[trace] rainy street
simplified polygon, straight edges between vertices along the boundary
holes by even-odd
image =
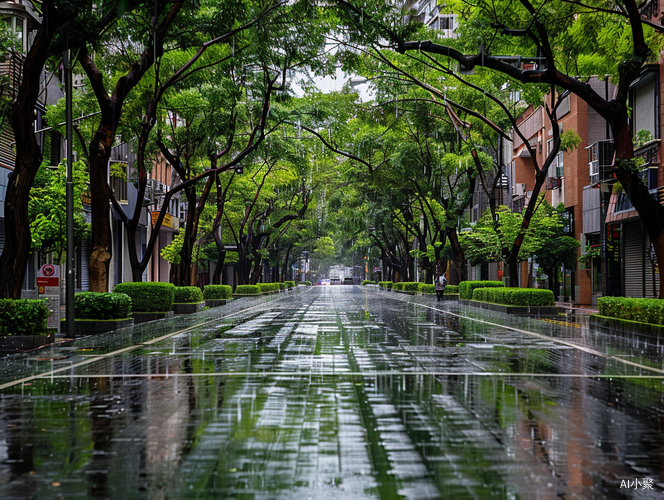
[[[467,499],[652,499],[664,497],[664,348],[656,338],[619,335],[589,328],[587,316],[553,319],[515,318],[425,296],[415,296],[358,286],[307,287],[258,299],[240,299],[222,307],[79,340],[0,360],[0,499],[36,498],[164,498]]]

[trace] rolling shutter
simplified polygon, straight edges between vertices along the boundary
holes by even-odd
[[[640,220],[623,224],[623,233],[625,253],[624,265],[625,293],[625,297],[643,297],[643,235]]]

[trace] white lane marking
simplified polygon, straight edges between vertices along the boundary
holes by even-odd
[[[0,385],[0,390],[35,380],[41,378],[56,378],[55,374],[90,364],[104,359],[113,356],[134,350],[147,345],[151,345],[174,336],[196,328],[198,328],[225,318],[239,314],[289,297],[290,296],[281,297],[225,315],[211,320],[188,327],[184,329],[161,336],[141,343],[104,354],[95,356],[85,360],[61,368],[55,369],[5,383]]]

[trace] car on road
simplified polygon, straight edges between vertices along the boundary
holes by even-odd
[[[319,285],[324,286],[330,286],[330,279],[321,279],[319,283]]]

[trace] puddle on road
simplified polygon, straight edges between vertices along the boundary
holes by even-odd
[[[367,295],[358,287],[332,287],[269,304],[232,320],[216,321],[157,343],[78,367],[58,375],[5,389],[0,398],[0,498],[311,498],[483,498],[661,498],[664,439],[664,380],[611,357],[620,354],[635,357],[622,341],[598,340],[600,333],[584,331],[592,348],[602,344],[607,356],[599,356],[542,338],[472,321],[380,295]],[[662,364],[658,345],[638,340],[643,359]],[[621,490],[621,481],[653,479],[653,489]],[[558,328],[556,335],[567,340],[580,333],[546,323],[539,329]],[[100,351],[113,350],[96,339]],[[485,313],[482,318],[505,321]]]

